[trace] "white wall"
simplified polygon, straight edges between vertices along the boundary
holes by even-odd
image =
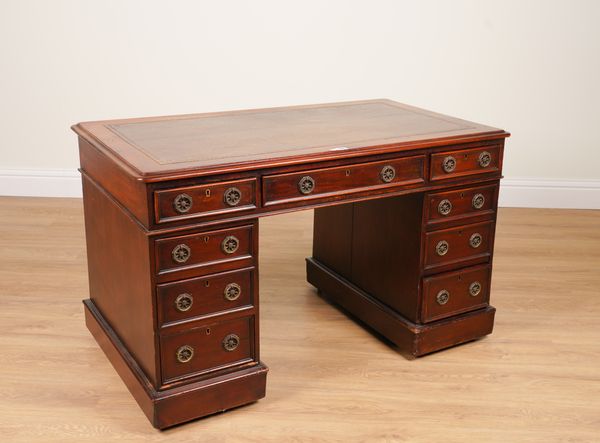
[[[600,139],[595,131],[600,128],[600,1],[483,1],[479,0],[429,1],[312,1],[163,1],[3,0],[0,4],[0,150],[0,194],[68,195],[79,192],[75,173],[78,163],[75,135],[69,131],[70,124],[85,120],[212,111],[384,97],[510,130],[505,161],[506,186],[502,196],[505,204],[544,206],[600,207]]]

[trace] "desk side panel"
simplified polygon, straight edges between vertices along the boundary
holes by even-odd
[[[104,152],[96,148],[91,142],[79,136],[79,148],[81,169],[87,174],[117,201],[135,216],[144,226],[149,227],[149,203],[148,194],[146,186],[142,181],[137,179],[121,167]]]
[[[87,248],[90,297],[104,318],[155,385],[158,379],[155,350],[153,294],[151,282],[151,268],[149,248],[149,241],[142,228],[97,185],[84,175],[83,182],[84,207]]]

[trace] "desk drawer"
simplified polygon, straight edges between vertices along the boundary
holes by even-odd
[[[204,323],[196,327],[177,334],[163,335],[160,338],[162,377],[164,383],[185,377],[193,376],[243,363],[254,360],[254,315],[220,322],[215,321]]]
[[[415,156],[376,162],[356,164],[329,168],[308,170],[292,173],[273,175],[263,177],[263,199],[265,206],[280,203],[321,198],[333,195],[340,195],[410,184],[416,184],[424,181],[424,172],[425,156]]]
[[[216,274],[169,283],[163,284],[157,286],[159,325],[163,326],[170,323],[191,319],[202,316],[252,306],[254,302],[253,285],[253,268]]]
[[[500,171],[500,155],[501,151],[499,146],[486,146],[479,148],[447,151],[431,155],[430,177],[432,181],[441,180],[476,174],[487,174]]]
[[[201,185],[154,191],[155,218],[157,223],[167,222],[176,220],[223,214],[247,210],[256,208],[256,179],[252,179],[205,184]]]
[[[459,264],[461,262],[482,257],[489,257],[491,251],[493,236],[492,222],[485,222],[483,223],[471,224],[449,229],[439,230],[425,234],[425,270],[431,268],[444,265]]]
[[[158,274],[186,268],[205,266],[235,261],[245,257],[251,257],[253,253],[253,225],[244,226],[204,232],[175,237],[164,238],[156,240],[156,258]]]
[[[423,309],[422,316],[423,322],[429,322],[487,306],[489,299],[490,267],[487,265],[467,268],[457,271],[445,273],[423,279]]]
[[[426,198],[426,219],[428,223],[442,222],[452,220],[478,215],[482,215],[487,214],[492,215],[496,209],[496,193],[497,185],[486,186],[448,191],[428,194]]]

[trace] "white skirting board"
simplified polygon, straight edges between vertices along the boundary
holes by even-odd
[[[499,205],[503,207],[563,208],[584,209],[600,209],[600,179],[579,180],[571,179],[504,178],[501,183]],[[71,197],[81,197],[81,186],[79,173],[75,170],[22,170],[12,169],[0,170],[0,195],[5,196]]]
[[[556,208],[585,209],[600,209],[600,179],[577,180],[573,179],[504,178],[501,182],[499,201],[499,206],[504,207]]]
[[[5,196],[26,196],[49,197],[82,197],[81,180],[80,173],[76,170],[53,169],[47,170],[5,169],[0,169],[0,195]]]

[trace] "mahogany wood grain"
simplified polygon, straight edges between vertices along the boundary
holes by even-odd
[[[84,306],[86,325],[137,402],[154,427],[164,429],[196,418],[200,415],[206,416],[255,401],[265,396],[266,376],[268,369],[263,363],[243,366],[234,371],[229,371],[215,377],[159,391],[140,369],[135,360],[102,316],[91,300],[84,300]]]
[[[215,318],[201,322],[197,322],[185,331],[173,334],[162,333],[160,339],[163,382],[168,383],[182,378],[200,375],[210,371],[214,371],[255,360],[254,343],[254,333],[253,316],[226,320]],[[190,346],[193,350],[193,355],[189,362],[180,362],[177,358],[177,350],[184,346]],[[232,351],[226,350],[223,345],[223,340],[230,334],[236,335],[239,339],[239,345]]]
[[[314,259],[310,258],[307,261],[307,280],[312,284],[320,289],[321,295],[343,308],[348,314],[362,322],[388,339],[402,351],[407,352],[414,357],[422,356],[452,346],[480,338],[492,332],[495,308],[489,307],[428,324],[417,324],[412,322],[388,307],[372,296],[338,275]]]
[[[439,274],[424,278],[422,287],[423,295],[422,322],[429,322],[476,309],[486,307],[489,299],[489,293],[491,273],[490,265],[484,265],[466,268],[456,271]],[[443,304],[438,303],[437,296],[440,291],[448,291],[448,300]],[[472,283],[479,283],[479,293],[472,295],[469,291]]]
[[[419,319],[420,248],[423,194],[412,194],[406,196],[374,200],[354,204],[352,243],[352,283],[413,322]],[[318,237],[315,242],[320,241]]]
[[[158,273],[174,272],[180,269],[186,269],[202,267],[209,273],[210,266],[219,263],[223,264],[234,261],[238,261],[243,258],[251,258],[254,252],[253,247],[253,225],[244,226],[212,231],[207,231],[181,236],[171,236],[156,240],[157,268]],[[173,251],[180,245],[185,245],[190,249],[189,258],[183,263],[177,262],[173,256]],[[228,237],[236,237],[238,246],[236,250],[231,253],[224,252],[223,243]]]
[[[87,328],[103,351],[142,410],[149,420],[154,424],[154,407],[152,395],[154,381],[149,380],[146,373],[140,368],[136,360],[131,354],[115,333],[113,328],[108,324],[93,302],[90,300],[83,300],[84,308],[85,323]]]
[[[450,267],[457,267],[473,261],[473,260],[486,261],[490,258],[493,241],[493,222],[490,221],[451,228],[426,233],[424,237],[424,247],[423,252],[424,266],[424,270],[430,270],[434,268],[439,272]],[[439,254],[436,249],[440,242],[446,242],[448,246],[447,251],[443,256]],[[471,246],[470,241],[471,237],[478,234],[481,236],[481,243],[476,247]]]
[[[362,163],[334,168],[305,170],[293,173],[270,175],[263,177],[263,205],[267,206],[279,203],[287,203],[305,200],[313,200],[333,195],[337,197],[346,194],[376,189],[381,190],[394,187],[418,184],[424,182],[425,168],[425,156],[415,156],[369,163]],[[300,191],[300,182],[303,178],[314,181],[310,193],[305,194]],[[385,167],[393,167],[396,175],[387,183],[382,177],[382,172]]]
[[[339,205],[316,209],[314,212],[313,248],[312,256],[328,266],[340,275],[348,279],[352,279],[353,247],[353,231],[354,203]]]
[[[501,161],[502,149],[497,146],[487,146],[482,148],[459,150],[450,150],[436,153],[431,155],[431,162],[430,177],[431,181],[444,180],[451,178],[482,174],[491,174],[497,172],[501,169]],[[450,172],[446,172],[443,168],[443,162],[447,157],[452,157],[455,162],[455,168]],[[481,166],[479,162],[479,156],[486,152],[491,156],[491,160],[488,166]]]
[[[423,328],[421,334],[421,339],[417,342],[415,354],[416,356],[428,354],[442,349],[461,344],[484,337],[493,332],[496,309],[492,305],[485,308],[446,318],[440,321],[426,324]]]
[[[133,219],[128,216],[105,192],[84,175],[82,179],[83,188],[88,267],[90,297],[99,311],[109,320],[111,326],[151,381],[156,383],[160,377],[154,340],[155,321],[153,289],[151,283],[151,263],[149,255],[149,240]]]
[[[155,397],[154,408],[154,426],[160,429],[164,429],[205,416],[226,411],[255,402],[265,397],[266,389],[266,378],[268,369],[264,364],[260,363],[249,367],[244,367],[234,372],[227,374],[185,385],[166,391],[158,392]]]
[[[216,215],[220,216],[236,212],[245,211],[255,209],[258,201],[257,192],[256,178],[249,179],[210,183],[186,187],[171,188],[154,192],[155,217],[156,223],[163,223],[175,220],[187,220]],[[183,194],[189,196],[193,202],[187,212],[181,213],[176,210],[174,204],[176,197]],[[240,193],[240,201],[234,205],[227,204],[225,200],[225,191],[236,188]]]
[[[453,188],[466,186],[464,180],[456,179],[441,183],[439,182],[432,183],[408,185],[389,188],[370,188],[364,191],[341,194],[332,194],[312,200],[297,200],[285,203],[279,203],[265,207],[260,206],[254,209],[231,213],[225,217],[216,215],[208,216],[193,220],[176,220],[162,224],[150,223],[149,232],[153,236],[165,232],[175,233],[188,231],[192,229],[215,229],[227,224],[241,224],[258,218],[303,210],[326,208],[349,203],[427,192],[444,191]],[[468,184],[472,186],[489,184],[493,181],[499,181],[500,177],[497,173],[495,177],[479,177],[469,180]],[[468,220],[473,222],[491,218],[487,215],[482,217],[474,215]],[[458,224],[451,220],[440,222],[440,226]],[[431,229],[434,225],[428,225],[426,229]]]
[[[145,189],[143,180],[127,175],[127,168],[118,166],[108,152],[104,154],[98,149],[96,140],[87,141],[80,138],[80,148],[83,173],[92,172],[92,177],[117,200],[126,211],[130,212],[146,228],[152,230],[165,229],[163,225],[187,227],[191,223],[208,226],[220,223],[224,214],[220,211],[215,211],[164,218],[157,222],[159,218],[156,197],[174,188],[195,188],[234,180],[254,180],[256,172],[235,172],[206,177],[199,173],[195,177],[184,179],[171,179],[149,184]],[[286,203],[278,202],[276,208],[246,207],[225,214],[228,221],[238,221],[252,219],[259,215],[286,212],[301,207],[307,208],[320,207],[338,202],[357,201],[389,195],[397,195],[428,190],[442,189],[446,186],[456,185],[457,178],[449,178],[442,183],[438,182],[417,183],[391,189],[384,187],[369,187],[362,190],[348,190],[339,195],[335,193],[315,200],[311,199],[297,200]],[[319,161],[318,165],[321,168],[353,166],[355,159],[338,155],[338,158]],[[303,171],[302,165],[260,169],[258,174],[271,174]],[[388,154],[361,156],[366,162],[393,160],[398,155]],[[498,145],[498,139],[489,141],[464,144],[460,148],[477,147],[487,148]],[[402,151],[402,155],[412,156],[424,152],[418,150]],[[469,178],[480,181],[488,179],[498,173]],[[436,152],[444,148],[430,148],[426,152]],[[167,207],[172,203],[167,201],[162,203]],[[256,200],[260,200],[258,186]],[[211,199],[212,204],[217,201]]]
[[[146,185],[136,177],[127,166],[117,161],[111,153],[100,148],[96,140],[90,140],[79,137],[80,171],[92,179],[104,189],[142,224],[148,226],[151,220],[149,215],[150,207]]]
[[[227,311],[253,306],[254,300],[253,267],[240,270],[236,270],[157,285],[158,322],[163,328],[189,321],[204,316],[220,314]],[[176,307],[176,299],[183,294],[187,294],[192,300],[191,306],[183,312]],[[240,291],[238,298],[233,300],[226,298],[224,294],[227,286],[233,284],[239,285]]]
[[[470,188],[461,188],[453,190],[441,192],[431,193],[427,195],[426,211],[425,216],[428,224],[435,225],[439,225],[443,223],[459,221],[466,223],[470,221],[464,220],[478,215],[480,221],[482,217],[492,218],[496,208],[496,197],[495,199],[497,185],[489,185]],[[440,212],[439,207],[444,200],[450,201],[451,207],[450,213],[446,214]],[[483,199],[483,203],[481,207],[474,206],[473,199],[480,195]]]

